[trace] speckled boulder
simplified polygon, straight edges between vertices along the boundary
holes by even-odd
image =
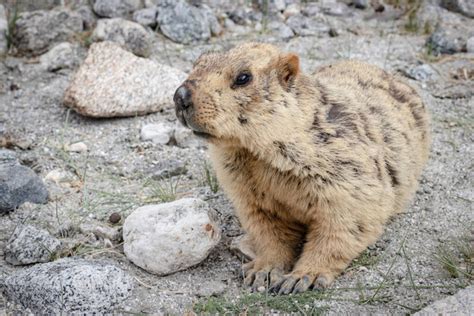
[[[60,249],[61,243],[58,239],[50,235],[47,231],[28,225],[18,225],[15,229],[7,243],[5,250],[5,261],[14,265],[25,265],[29,264],[49,262],[56,252]]]
[[[146,59],[138,57],[122,49],[116,44],[109,42],[94,43],[89,50],[88,56],[75,75],[65,93],[64,104],[85,116],[98,117],[122,117],[140,115],[156,112],[164,108],[173,106],[173,94],[176,88],[186,77],[185,73],[171,67]]]
[[[119,303],[128,297],[133,287],[133,279],[122,270],[114,265],[103,261],[95,261],[67,258],[48,263],[36,265],[30,268],[18,271],[0,281],[0,288],[7,299],[15,302],[30,310],[35,314],[51,314],[55,315],[75,313],[82,314],[101,314],[114,311]]]
[[[133,263],[149,272],[160,275],[165,275],[180,271],[198,264],[205,259],[220,240],[220,230],[216,223],[209,217],[210,206],[205,202],[199,199],[185,198],[173,202],[156,205],[149,205],[138,208],[126,218],[123,228],[124,244],[124,251],[126,255]]]

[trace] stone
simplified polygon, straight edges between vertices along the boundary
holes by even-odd
[[[82,142],[79,142],[75,143],[65,146],[66,151],[70,152],[74,152],[78,153],[87,152],[88,150],[88,148],[86,144]]]
[[[11,211],[17,208],[22,204],[26,202],[45,204],[48,200],[48,192],[42,180],[36,175],[34,171],[29,168],[19,164],[14,155],[10,150],[0,149],[0,214]]]
[[[302,8],[301,12],[303,15],[308,17],[312,17],[320,13],[321,11],[321,9],[318,3],[313,3],[311,2],[307,4]]]
[[[62,69],[69,68],[73,68],[79,65],[78,49],[77,45],[66,42],[57,45],[52,48],[44,54],[40,56],[40,62],[43,67],[49,71],[53,72]]]
[[[42,263],[51,261],[55,254],[61,247],[61,242],[56,238],[52,236],[45,230],[36,228],[30,225],[18,225],[15,229],[13,233],[9,239],[5,248],[5,260],[12,265],[26,265],[36,263]]]
[[[284,0],[273,0],[272,3],[275,9],[276,10],[280,11],[284,11],[286,7],[286,1]]]
[[[89,5],[84,5],[79,7],[79,8],[75,11],[81,15],[83,22],[83,26],[84,30],[90,30],[94,28],[96,26],[97,22],[97,17]]]
[[[202,297],[218,296],[223,294],[225,291],[227,287],[228,286],[221,281],[213,280],[208,280],[210,281],[203,282],[199,284],[195,292],[195,295]]]
[[[91,37],[92,41],[109,41],[114,42],[120,45],[124,48],[138,56],[148,57],[150,54],[153,38],[151,33],[140,24],[119,18],[114,18],[112,19],[100,19]]]
[[[248,235],[242,235],[232,239],[230,246],[230,250],[239,258],[239,260],[245,261],[249,261],[253,260],[256,256],[254,248],[252,244]]]
[[[299,5],[295,3],[292,3],[294,4],[290,4],[284,11],[283,14],[285,18],[288,18],[292,16],[300,14],[301,10]]]
[[[52,182],[56,184],[57,185],[67,185],[75,180],[74,176],[72,173],[59,169],[55,169],[48,172],[44,179],[47,182]]]
[[[202,4],[202,8],[207,17],[211,33],[212,36],[216,36],[220,35],[223,31],[222,27],[219,22],[217,18],[213,12],[208,6]]]
[[[433,78],[438,74],[436,72],[430,65],[426,64],[422,64],[409,69],[408,74],[410,77],[416,80],[421,81],[425,81],[429,80]]]
[[[6,54],[8,50],[7,39],[8,24],[7,20],[6,13],[4,6],[0,4],[0,56]]]
[[[285,23],[293,30],[296,35],[303,36],[313,36],[321,34],[328,34],[330,29],[329,25],[323,22],[301,15],[296,15],[289,18]]]
[[[343,16],[348,15],[348,8],[346,4],[339,2],[335,0],[322,0],[321,3],[321,8],[322,12],[328,15],[335,16]]]
[[[173,133],[173,126],[168,124],[162,123],[156,123],[154,124],[150,124],[144,125],[141,129],[140,134],[140,138],[144,141],[151,141],[156,144],[165,145],[169,143]]]
[[[36,314],[99,314],[115,312],[119,304],[129,296],[133,287],[133,279],[121,269],[106,261],[98,260],[89,260],[70,258],[65,258],[53,262],[36,265],[30,268],[17,271],[6,277],[0,284],[4,294],[7,299],[28,308]]]
[[[176,42],[186,44],[195,42],[208,40],[211,36],[211,27],[213,24],[209,18],[212,13],[210,13],[208,8],[198,7],[189,4],[183,0],[174,1],[168,0],[160,3],[158,7],[158,12],[157,21],[161,31],[165,36]],[[213,29],[215,33],[217,30]]]
[[[61,42],[67,41],[73,38],[78,33],[83,31],[83,22],[80,13],[70,11],[65,9],[59,10],[24,12],[20,14],[15,26],[15,32],[13,38],[13,43],[20,53],[28,55],[38,55],[43,53],[55,44]]]
[[[474,287],[472,285],[461,290],[454,295],[438,300],[424,308],[420,311],[414,314],[416,316],[439,315],[471,315],[474,310]]]
[[[474,53],[474,36],[472,37],[471,37],[467,40],[466,47],[466,51],[469,53]]]
[[[157,24],[156,19],[158,12],[156,7],[149,7],[151,8],[147,8],[135,11],[133,15],[133,20],[143,26],[152,27],[152,28],[156,26]]]
[[[141,9],[143,5],[141,0],[96,0],[93,6],[93,10],[98,16],[110,18],[115,18],[119,17],[124,18],[128,18],[135,11]]]
[[[285,24],[281,22],[277,21],[271,21],[271,22],[267,24],[267,29],[271,32],[276,36],[282,39],[288,39],[293,38],[295,34],[291,28]]]
[[[159,275],[167,275],[197,265],[205,259],[220,240],[221,235],[218,225],[208,216],[212,209],[207,203],[199,199],[191,198],[185,198],[173,202],[154,205],[149,205],[141,207],[132,212],[125,220],[123,227],[124,251],[128,259],[138,266],[151,273]]]
[[[463,14],[464,15],[471,18],[474,18],[474,2],[471,0],[441,0],[441,6],[442,6],[451,11]]]
[[[427,40],[426,44],[433,54],[452,54],[461,52],[466,51],[466,46],[468,38],[474,36],[474,28],[461,24],[457,25],[453,24],[442,23],[437,26],[435,30]]]
[[[369,7],[369,1],[367,0],[353,0],[352,3],[353,4],[355,8],[360,9],[365,9]]]
[[[119,117],[141,115],[156,112],[164,108],[173,106],[173,96],[175,89],[186,79],[186,74],[181,71],[154,61],[138,57],[122,49],[116,44],[109,42],[102,42],[91,45],[86,59],[73,78],[65,93],[64,104],[72,108],[82,115],[94,117]]]
[[[79,230],[82,234],[87,235],[93,235],[99,239],[107,239],[111,241],[120,241],[122,237],[121,232],[117,227],[112,227],[98,222],[92,221],[94,222],[84,222],[79,225]]]
[[[177,123],[174,132],[174,139],[176,143],[176,145],[182,148],[195,148],[204,147],[206,146],[204,141],[194,134],[191,129],[183,127],[178,121]]]
[[[121,220],[121,215],[119,213],[115,212],[114,212],[110,214],[109,218],[109,222],[113,224],[116,224],[120,222]]]
[[[150,172],[152,175],[152,179],[159,180],[168,178],[180,175],[186,174],[187,170],[186,165],[187,164],[180,160],[175,160],[165,159],[167,160],[162,160],[158,162],[158,164],[154,166]]]

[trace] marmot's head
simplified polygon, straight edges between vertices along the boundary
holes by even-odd
[[[294,54],[281,53],[276,47],[268,44],[249,43],[234,48],[227,52],[217,53],[207,53],[200,56],[195,63],[192,71],[187,79],[176,91],[174,97],[177,116],[181,123],[191,128],[197,135],[211,139],[215,141],[224,140],[245,142],[248,137],[254,138],[259,137],[263,134],[269,134],[282,127],[282,114],[294,100],[292,93],[293,84],[299,72],[299,58]]]

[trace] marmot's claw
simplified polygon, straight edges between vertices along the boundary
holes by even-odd
[[[328,280],[325,276],[321,275],[316,278],[310,275],[303,275],[302,277],[298,277],[290,274],[281,278],[278,283],[276,283],[270,287],[269,292],[276,293],[279,295],[286,295],[291,293],[295,294],[302,293],[312,288],[314,290],[320,290],[328,287],[329,283]]]
[[[265,271],[260,271],[255,274],[255,278],[252,285],[252,292],[258,292],[262,291],[259,289],[262,288],[266,289],[268,284],[269,278],[269,273]]]
[[[306,275],[302,277],[294,287],[293,291],[291,292],[295,294],[304,292],[308,290],[312,285],[314,280],[314,278],[307,275]]]
[[[278,290],[278,295],[286,295],[291,293],[294,287],[298,280],[299,279],[293,276],[288,276],[285,280],[280,287],[279,292]]]

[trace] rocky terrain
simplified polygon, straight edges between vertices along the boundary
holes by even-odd
[[[218,1],[118,0],[38,1],[2,0],[0,10],[0,314],[114,313],[119,314],[255,314],[290,313],[306,315],[321,314],[391,314],[474,313],[474,213],[473,209],[474,149],[474,4],[468,0],[334,0],[302,1],[292,0]],[[425,171],[417,195],[407,212],[393,218],[380,240],[362,254],[328,290],[280,297],[262,293],[251,293],[242,286],[241,266],[250,255],[232,207],[216,181],[206,153],[206,144],[176,122],[172,100],[173,93],[201,52],[225,49],[246,41],[269,42],[300,55],[303,71],[310,72],[322,65],[349,58],[362,59],[403,77],[421,93],[432,115],[433,142],[430,161]]]

